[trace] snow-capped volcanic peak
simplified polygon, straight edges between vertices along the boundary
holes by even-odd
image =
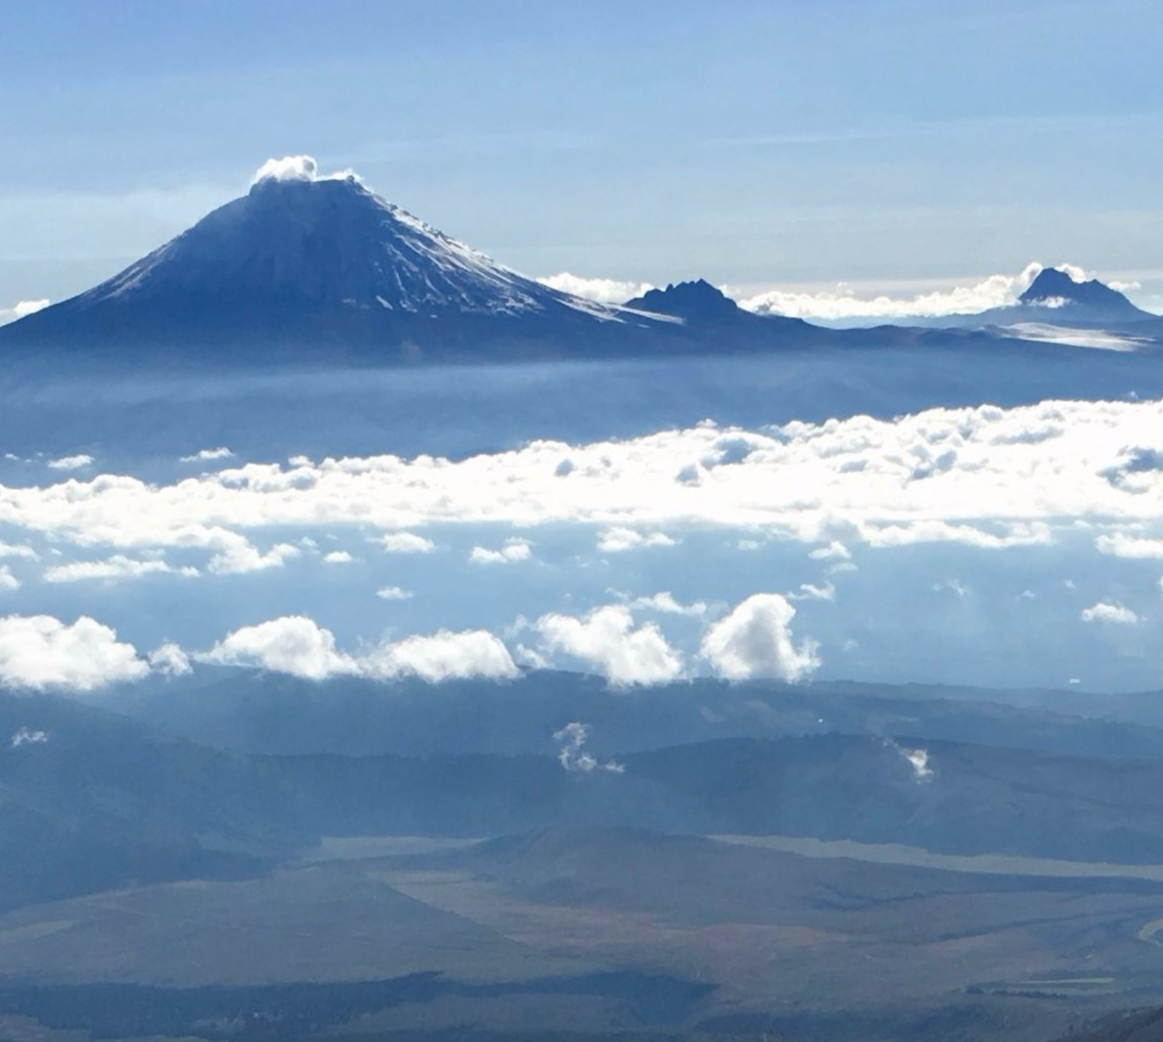
[[[140,301],[179,295],[193,303],[212,299],[219,308],[227,301],[294,301],[317,308],[378,309],[407,315],[428,316],[450,311],[466,314],[509,316],[547,314],[564,309],[618,322],[618,311],[542,286],[439,231],[371,191],[353,171],[321,176],[316,161],[307,155],[268,160],[256,174],[248,194],[216,210],[186,232],[76,301],[82,307],[129,298]]]

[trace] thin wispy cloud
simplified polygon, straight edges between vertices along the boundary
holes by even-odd
[[[47,465],[51,470],[70,471],[84,469],[90,467],[95,462],[93,456],[86,454],[77,454],[54,459],[49,461]]]
[[[220,447],[203,449],[190,455],[180,457],[180,462],[186,463],[197,462],[210,462],[233,458],[234,454],[228,447],[220,446]]]
[[[575,275],[568,272],[561,272],[554,275],[538,277],[537,281],[551,288],[603,304],[622,304],[645,293],[654,287],[649,283],[596,277],[590,278]]]

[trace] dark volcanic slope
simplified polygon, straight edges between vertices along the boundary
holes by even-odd
[[[267,859],[293,850],[298,836],[281,781],[259,763],[159,735],[129,719],[53,697],[0,695],[0,910],[25,903],[118,886],[128,882],[203,876],[231,876],[252,871]]]
[[[1149,1010],[1132,1010],[1106,1018],[1087,1029],[1079,1031],[1071,1031],[1063,1040],[1068,1039],[1072,1042],[1163,1042],[1163,1009],[1151,1009]]]

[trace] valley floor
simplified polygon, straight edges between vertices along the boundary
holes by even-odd
[[[547,830],[481,841],[386,837],[326,840],[303,861],[252,880],[184,882],[132,888],[17,910],[0,919],[0,1037],[18,1042],[84,1042],[91,1038],[197,1037],[572,1038],[991,1039],[1042,1040],[1121,1007],[1163,1003],[1163,954],[1151,927],[1163,917],[1163,866],[1120,866],[1008,857],[954,858],[911,848],[774,837],[696,837],[597,827]],[[465,1022],[480,1026],[471,1036],[456,1033]]]

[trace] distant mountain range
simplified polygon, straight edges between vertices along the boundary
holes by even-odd
[[[867,331],[823,329],[798,319],[749,313],[701,278],[653,290],[618,307],[582,299],[527,278],[437,230],[367,189],[358,179],[287,180],[270,177],[258,181],[246,195],[215,210],[184,233],[95,288],[0,328],[0,348],[12,359],[65,352],[109,364],[187,361],[225,365],[286,360],[379,365],[427,361],[466,361],[659,356],[866,345]],[[1067,273],[1047,268],[1014,307],[927,323],[957,330],[879,329],[877,343],[896,345],[966,343],[975,338],[998,340],[999,332],[977,333],[978,328],[1030,322],[1083,326],[1123,325],[1153,318],[1101,282],[1075,283]]]
[[[501,732],[472,751],[423,748],[417,754],[367,753],[367,744],[324,734],[312,749],[305,738],[320,718],[316,706],[291,698],[282,711],[297,751],[280,755],[233,752],[163,734],[123,715],[60,698],[0,695],[0,735],[40,733],[43,740],[0,745],[0,913],[9,908],[133,881],[248,875],[325,835],[495,835],[554,825],[651,827],[682,833],[750,833],[903,843],[950,854],[999,853],[1156,864],[1163,856],[1163,760],[1106,758],[1101,732],[1052,715],[1016,717],[1022,726],[1008,747],[916,736],[911,729],[985,735],[1007,716],[990,704],[917,704],[913,722],[883,700],[847,727],[874,726],[877,733],[801,733],[769,738],[728,737],[672,743],[668,732],[650,749],[623,745],[628,728],[604,727],[594,737],[600,765],[614,758],[622,770],[567,769],[547,735],[539,753],[513,751]],[[378,695],[389,711],[363,700],[346,704],[347,734],[387,729],[393,715],[407,725],[407,706],[392,714],[390,705],[405,692]],[[256,733],[268,712],[253,715],[248,704],[255,692],[240,683],[232,697],[238,730]],[[545,686],[552,676],[531,680],[530,689],[558,708],[556,725],[570,718],[561,699]],[[1085,756],[1044,752],[1030,746],[1075,746],[1078,739],[1091,747]],[[830,714],[835,702],[824,701],[814,712]],[[806,705],[792,716],[816,718]]]

